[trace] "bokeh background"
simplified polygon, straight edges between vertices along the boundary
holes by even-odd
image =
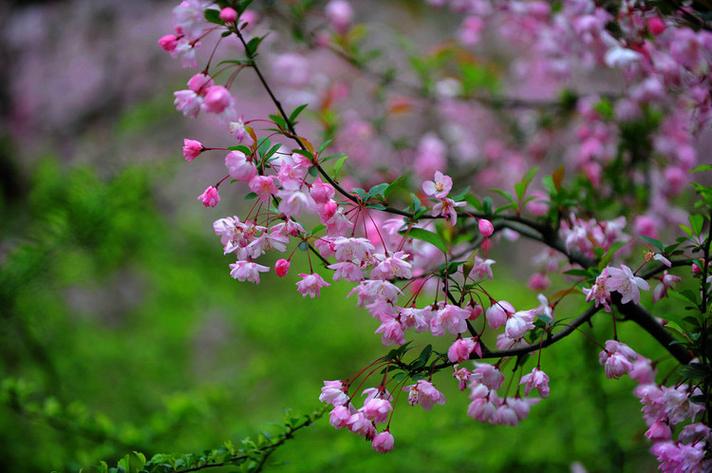
[[[347,288],[337,284],[316,301],[302,299],[293,289],[294,280],[269,277],[259,286],[239,284],[228,277],[228,262],[210,229],[212,220],[245,204],[237,195],[227,195],[219,208],[204,210],[194,198],[219,172],[220,162],[188,167],[179,154],[183,136],[211,136],[211,123],[185,120],[172,107],[172,91],[182,86],[188,74],[156,47],[156,38],[171,28],[172,1],[138,0],[75,0],[43,2],[4,2],[0,7],[0,288],[0,374],[3,378],[0,411],[0,455],[3,472],[77,471],[103,460],[112,462],[127,452],[196,452],[272,428],[287,408],[301,414],[317,409],[320,381],[347,376],[383,353],[372,320],[345,295]],[[465,416],[468,400],[442,372],[436,380],[449,400],[429,413],[400,404],[392,426],[398,448],[388,455],[376,455],[362,439],[334,431],[324,419],[296,436],[272,457],[266,471],[416,472],[609,471],[643,472],[655,470],[630,380],[606,381],[596,362],[597,347],[584,336],[573,336],[544,353],[546,368],[552,380],[552,397],[534,408],[529,418],[518,428],[483,426]],[[434,36],[449,20],[405,2],[355,2],[360,13],[396,29]],[[518,270],[528,262],[526,246],[522,253],[494,254],[499,272],[489,291],[518,305],[533,303]],[[256,114],[265,98],[249,79],[241,79],[238,93],[245,115]],[[644,354],[655,357],[654,344],[643,335],[625,334]],[[604,337],[610,327],[602,325],[584,329]]]

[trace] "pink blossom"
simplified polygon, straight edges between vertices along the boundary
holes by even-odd
[[[655,441],[662,441],[671,439],[672,433],[669,424],[665,422],[661,421],[655,421],[644,434],[649,439]]]
[[[325,223],[329,222],[336,214],[338,210],[338,205],[333,199],[323,204],[317,204],[321,221]]]
[[[219,18],[226,23],[235,23],[238,17],[238,14],[236,10],[230,7],[222,8],[219,14]]]
[[[481,422],[492,422],[495,418],[497,410],[497,406],[486,398],[476,398],[469,404],[467,413],[470,417]]]
[[[371,279],[386,279],[390,280],[395,279],[412,279],[412,265],[405,260],[410,256],[403,251],[398,251],[389,256],[384,256],[382,260],[374,267],[371,273]]]
[[[351,415],[351,416],[347,422],[347,425],[352,432],[359,434],[368,439],[372,439],[375,435],[375,428],[370,420],[369,421],[362,411],[358,411]]]
[[[660,283],[656,287],[653,292],[653,301],[656,302],[663,298],[667,296],[668,290],[672,288],[674,284],[678,283],[682,279],[678,276],[670,274],[666,269],[660,279]]]
[[[462,339],[457,339],[450,347],[447,352],[450,362],[455,363],[461,362],[469,359],[471,353],[478,347],[478,343],[472,338],[466,338]],[[480,347],[478,355],[482,357],[481,349]]]
[[[534,321],[534,315],[532,311],[518,311],[507,319],[505,327],[505,333],[509,338],[516,339],[523,337],[526,332],[534,328],[533,319]]]
[[[221,114],[229,107],[231,107],[233,99],[229,91],[224,86],[214,85],[206,89],[204,100],[204,106],[206,110],[211,113]]]
[[[347,261],[359,264],[369,261],[375,249],[371,242],[367,239],[363,238],[351,238],[339,237],[334,240],[335,250],[335,257],[339,262],[343,262]]]
[[[621,265],[620,269],[612,267],[606,267],[608,278],[606,281],[606,289],[611,292],[616,292],[620,293],[622,297],[621,302],[624,304],[632,301],[637,304],[640,302],[640,289],[645,290],[649,289],[648,283],[643,279],[634,275],[630,268],[625,265]]]
[[[403,328],[399,321],[395,318],[390,318],[382,323],[377,329],[375,333],[381,334],[382,343],[387,346],[392,345],[402,345],[405,341]]]
[[[309,194],[301,191],[293,190],[282,190],[278,192],[278,196],[281,200],[278,207],[280,212],[289,217],[298,217],[304,213],[309,211],[313,211],[315,205],[313,200]]]
[[[500,387],[504,380],[504,376],[499,369],[492,365],[485,363],[475,363],[476,368],[473,372],[472,379],[485,386],[490,389],[496,390]]]
[[[239,281],[249,281],[258,284],[260,281],[259,273],[269,271],[269,267],[264,266],[250,261],[243,261],[239,260],[235,263],[229,265],[231,277]]]
[[[257,167],[247,157],[242,151],[230,151],[226,156],[224,161],[231,178],[241,182],[248,182],[257,175]]]
[[[248,186],[252,192],[253,192],[264,202],[268,201],[274,195],[278,192],[276,181],[277,180],[274,176],[256,175],[249,180]],[[238,165],[239,169],[235,168],[236,173],[240,173],[240,174],[249,172],[249,167],[246,165]],[[237,164],[233,162],[232,164]]]
[[[335,194],[335,189],[329,184],[323,182],[319,177],[316,180],[312,182],[310,190],[311,195],[315,202],[321,204],[325,204],[333,198]]]
[[[630,377],[640,384],[650,384],[655,382],[655,371],[652,366],[651,361],[643,357],[639,357],[633,362],[633,366],[629,373]]]
[[[392,434],[387,430],[376,435],[372,441],[372,448],[380,453],[386,453],[392,450],[394,445],[394,438]]]
[[[342,280],[346,280],[354,282],[357,282],[363,279],[363,273],[360,266],[351,262],[345,262],[335,263],[326,267],[335,271],[333,278],[335,281]]]
[[[454,371],[453,376],[458,382],[458,387],[461,391],[466,389],[472,375],[472,372],[466,368],[462,367],[464,368],[459,368]]]
[[[611,295],[607,286],[608,275],[607,268],[606,267],[596,279],[594,285],[590,288],[583,288],[583,293],[585,294],[587,302],[594,301],[597,308],[601,304],[606,311],[610,312],[611,309],[610,304],[611,300],[610,299]]]
[[[220,201],[220,197],[217,188],[213,186],[208,186],[202,194],[196,198],[206,207],[213,207],[217,206]]]
[[[491,328],[496,329],[506,324],[508,318],[515,313],[515,308],[508,302],[503,300],[498,302],[493,302],[486,312],[486,319]]]
[[[474,261],[474,265],[469,275],[471,277],[476,281],[481,280],[488,279],[492,279],[493,275],[491,267],[495,262],[495,260],[489,259],[483,259],[478,256],[476,256]]]
[[[435,388],[429,381],[424,380],[420,380],[416,383],[405,387],[404,390],[408,392],[408,401],[410,405],[420,404],[425,410],[430,410],[434,404],[445,404],[445,396]]]
[[[446,331],[454,335],[460,334],[467,330],[467,320],[470,314],[470,311],[451,304],[447,304],[442,309],[438,311],[436,317],[431,320],[431,330],[434,335],[442,335]]]
[[[341,406],[346,405],[349,401],[349,397],[346,391],[346,387],[341,380],[330,380],[323,382],[323,385],[319,399],[322,402],[330,404],[334,406]]]
[[[343,405],[336,405],[330,413],[329,417],[329,421],[332,426],[337,429],[346,427],[348,422],[351,417],[352,413],[349,408]]]
[[[523,375],[519,383],[524,385],[524,390],[526,396],[533,390],[536,389],[543,398],[549,397],[549,378],[543,371],[538,368],[534,368],[529,374]]]
[[[365,403],[362,410],[365,416],[370,420],[376,423],[382,423],[387,421],[389,414],[392,410],[391,404],[388,400],[380,398],[372,398]]]
[[[278,277],[285,277],[287,274],[290,268],[290,261],[287,259],[278,259],[275,263],[275,273],[276,273]]]
[[[296,283],[297,289],[302,295],[304,297],[308,296],[312,298],[319,297],[321,288],[330,286],[330,284],[324,281],[324,280],[318,273],[304,274],[303,273],[298,275],[303,279]]]
[[[400,318],[402,325],[406,328],[413,328],[418,332],[422,332],[428,330],[430,326],[430,321],[436,315],[430,306],[421,309],[413,307],[409,308],[402,308],[400,311]]]
[[[610,378],[617,378],[630,372],[633,368],[633,362],[637,361],[638,355],[626,345],[613,340],[608,340],[605,344],[605,349],[599,355],[599,361],[604,367],[606,376]]]
[[[360,284],[349,293],[349,295],[358,294],[358,302],[361,307],[378,301],[394,302],[401,291],[398,287],[387,281],[381,280],[365,280],[360,282]]]
[[[478,229],[482,236],[486,238],[491,236],[494,232],[494,227],[491,221],[481,218],[478,222]]]
[[[199,95],[203,94],[206,89],[214,85],[213,79],[208,75],[201,73],[199,73],[192,76],[187,83],[189,89],[195,93]]]
[[[449,198],[444,198],[434,205],[432,209],[432,216],[439,216],[443,217],[449,221],[451,225],[455,226],[457,219],[457,213],[456,208],[465,206],[467,204],[464,202],[456,202]]]
[[[182,90],[174,92],[174,104],[177,110],[187,117],[196,118],[200,111],[203,104],[203,98],[191,90]]]
[[[436,171],[434,175],[434,181],[427,180],[422,184],[422,188],[427,196],[440,199],[446,198],[452,188],[452,180],[449,176],[445,175],[439,171]]]
[[[494,424],[516,426],[519,422],[519,418],[515,410],[507,404],[503,403],[502,405],[498,406],[496,410],[492,420]]]
[[[231,121],[228,125],[228,129],[230,133],[238,142],[242,143],[247,138],[251,138],[248,132],[245,124],[241,116],[237,121]],[[251,142],[251,140],[247,142]]]
[[[186,161],[190,162],[201,154],[205,149],[202,143],[196,140],[185,138],[183,146],[183,155]]]

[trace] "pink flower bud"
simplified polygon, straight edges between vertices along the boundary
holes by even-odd
[[[190,162],[201,154],[205,149],[202,143],[196,140],[185,138],[183,146],[183,155],[186,161]]]
[[[666,28],[666,26],[664,22],[661,18],[656,16],[648,19],[647,22],[647,26],[648,30],[652,35],[657,36],[664,32]]]
[[[217,113],[221,113],[232,104],[232,98],[228,90],[224,86],[212,86],[207,89],[204,101],[205,108],[208,112]]]
[[[478,226],[479,230],[483,237],[487,238],[491,236],[494,232],[494,227],[492,223],[488,220],[486,219],[480,219],[478,223]]]
[[[276,261],[275,266],[275,272],[277,276],[282,277],[286,276],[290,268],[290,261],[286,259],[280,259]]]
[[[394,443],[394,438],[390,432],[387,430],[378,434],[373,438],[372,445],[373,449],[380,453],[384,453],[388,452],[393,449]]]
[[[237,11],[230,7],[224,7],[220,12],[219,17],[223,22],[228,23],[233,23],[237,21],[238,15]]]
[[[692,263],[691,268],[692,273],[695,275],[701,274],[702,270],[701,269],[696,263]]]
[[[159,46],[166,52],[173,52],[176,48],[178,43],[178,39],[174,34],[169,34],[161,37],[158,41]]]
[[[201,195],[199,195],[197,199],[206,207],[214,207],[218,205],[220,198],[217,188],[213,186],[208,186],[205,190]]]

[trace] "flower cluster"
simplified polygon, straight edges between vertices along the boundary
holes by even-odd
[[[565,166],[554,171],[537,189],[528,159],[541,161],[554,136],[537,129],[525,150],[493,138],[480,147],[467,141],[461,125],[474,116],[464,103],[468,97],[457,81],[440,80],[434,87],[436,107],[448,125],[450,144],[431,131],[418,136],[412,154],[413,173],[397,178],[382,170],[389,161],[375,163],[378,137],[374,125],[348,113],[341,128],[330,121],[331,105],[344,95],[338,86],[312,85],[310,63],[292,51],[272,57],[277,82],[309,96],[307,102],[287,112],[257,62],[257,49],[264,37],[251,34],[256,15],[245,8],[249,2],[235,2],[234,7],[193,0],[176,7],[176,33],[158,41],[162,48],[192,64],[196,47],[213,33],[223,38],[236,38],[245,58],[223,62],[225,69],[211,69],[212,51],[204,69],[190,79],[186,88],[175,93],[176,109],[192,119],[206,113],[217,118],[229,140],[227,146],[207,146],[193,138],[184,140],[183,155],[190,163],[207,153],[224,153],[225,175],[198,197],[205,207],[219,206],[221,185],[234,184],[252,203],[246,214],[220,218],[212,226],[225,251],[236,259],[229,267],[233,279],[255,283],[273,268],[278,277],[288,277],[293,264],[302,264],[295,286],[301,296],[315,298],[334,281],[351,285],[350,296],[375,319],[382,344],[394,348],[346,381],[325,381],[320,400],[331,405],[330,424],[366,438],[378,452],[390,452],[395,442],[389,426],[400,393],[407,392],[408,403],[429,410],[446,399],[431,381],[438,371],[451,367],[459,389],[470,391],[469,417],[488,424],[515,425],[527,418],[531,407],[550,395],[549,377],[541,368],[541,352],[591,319],[600,306],[609,312],[634,310],[639,323],[682,363],[689,363],[690,352],[673,344],[661,325],[641,307],[641,291],[649,290],[648,280],[662,272],[653,294],[654,302],[664,298],[681,278],[670,273],[683,241],[699,253],[703,223],[691,218],[687,236],[668,248],[655,239],[665,224],[679,219],[671,207],[696,159],[688,126],[708,120],[709,97],[701,97],[699,84],[707,84],[708,34],[670,25],[645,10],[625,1],[617,32],[609,29],[614,16],[590,0],[567,0],[556,13],[544,2],[516,2],[504,7],[488,1],[431,1],[466,13],[459,37],[464,45],[476,48],[489,24],[496,21],[502,34],[533,52],[527,61],[541,61],[535,69],[556,83],[573,74],[575,67],[617,69],[631,86],[614,106],[596,93],[576,100],[574,127],[573,161],[563,163],[578,173],[577,185],[564,186]],[[662,469],[701,465],[700,450],[706,445],[708,433],[697,423],[681,432],[677,443],[664,436],[663,428],[695,418],[702,408],[692,400],[695,388],[656,386],[652,364],[623,343],[610,339],[599,357],[608,378],[626,375],[663,394],[644,399],[644,412]],[[528,282],[539,303],[524,309],[492,295],[485,286],[494,277],[492,251],[522,237],[546,245]],[[667,156],[660,167],[651,163],[647,175],[616,176],[616,165],[635,167],[639,157],[619,152],[629,130],[620,124],[648,115],[652,111],[670,112],[664,122],[645,131],[650,147]],[[278,113],[244,121],[230,89],[243,69],[253,69]],[[354,13],[348,1],[331,0],[323,12],[328,21],[329,36],[315,34],[315,43],[349,55]],[[490,196],[481,199],[468,189],[453,193],[459,175],[446,172],[450,160],[448,145],[455,148],[462,164],[477,162],[476,183],[502,186],[497,204]],[[298,117],[314,102],[311,94],[326,94],[318,116],[331,140],[317,147],[296,129]],[[603,220],[594,211],[618,191],[633,201],[646,192],[643,214]],[[405,361],[413,331],[445,338],[446,352],[427,345],[415,360]],[[561,300],[581,295],[580,287],[590,308],[574,321],[560,320],[554,314]],[[619,261],[636,253],[641,242],[656,247],[635,272]],[[378,371],[384,377],[377,387],[365,389],[361,408],[352,402],[362,387]],[[546,296],[543,292],[563,278],[574,285]],[[516,366],[507,385],[500,367],[512,359]],[[347,158],[357,163],[349,177],[338,178]],[[536,366],[522,375],[530,353],[538,353]],[[405,99],[389,105],[392,110],[408,110],[412,103]],[[701,312],[707,309],[707,279],[703,277]],[[627,192],[630,182],[645,182],[647,189]],[[709,242],[700,271],[708,276]],[[224,84],[217,84],[220,73],[234,70]],[[695,118],[682,114],[682,105],[699,113]],[[526,117],[515,115],[515,123],[525,128]],[[585,213],[577,199],[592,201]],[[650,263],[658,266],[644,275],[641,270]],[[350,154],[328,154],[332,147]],[[476,359],[473,370],[462,365]]]
[[[635,396],[641,401],[643,417],[648,427],[645,436],[653,443],[652,452],[658,460],[660,470],[666,473],[708,471],[712,466],[709,459],[705,459],[706,444],[710,441],[711,432],[709,427],[699,421],[700,415],[704,410],[703,406],[692,401],[691,397],[701,395],[701,389],[682,384],[672,387],[656,384],[655,379],[655,369],[651,361],[639,355],[625,344],[609,339],[599,357],[608,377],[616,378],[627,375],[638,383],[634,391]],[[673,432],[676,426],[689,422],[680,430],[675,441]]]

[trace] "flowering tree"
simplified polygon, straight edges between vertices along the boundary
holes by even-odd
[[[314,299],[334,281],[348,281],[357,304],[369,313],[384,345],[395,347],[351,376],[325,382],[319,399],[330,406],[330,424],[368,439],[376,451],[387,452],[395,446],[390,424],[401,395],[427,411],[446,400],[436,386],[450,376],[472,399],[466,414],[479,422],[516,426],[550,391],[543,351],[593,322],[610,326],[610,340],[590,340],[600,346],[599,362],[609,379],[627,376],[636,381],[648,438],[662,471],[710,471],[710,409],[712,401],[712,339],[710,319],[710,223],[712,188],[692,180],[712,167],[698,164],[696,139],[712,117],[710,90],[712,42],[704,10],[671,2],[566,0],[552,4],[538,1],[431,0],[423,7],[449,10],[463,19],[453,38],[434,48],[417,47],[402,38],[397,49],[371,36],[346,0],[273,2],[184,0],[175,9],[175,31],[160,38],[159,46],[190,68],[201,67],[175,95],[175,107],[187,117],[211,116],[225,138],[219,145],[186,138],[182,151],[187,162],[223,155],[227,172],[197,198],[206,207],[218,207],[227,185],[245,194],[248,211],[216,220],[212,226],[226,254],[234,257],[229,274],[238,281],[257,283],[273,269],[277,277],[295,277],[298,293]],[[540,302],[534,307],[517,307],[487,290],[496,272],[491,254],[532,240],[539,248],[527,283]],[[238,77],[258,80],[273,113],[252,117],[241,115]],[[657,360],[638,352],[618,337],[617,324],[633,324],[657,341],[665,355]],[[445,339],[450,348],[417,347],[409,338],[416,331]],[[669,297],[671,310],[657,315],[656,304]],[[223,59],[224,50],[240,52]]]

